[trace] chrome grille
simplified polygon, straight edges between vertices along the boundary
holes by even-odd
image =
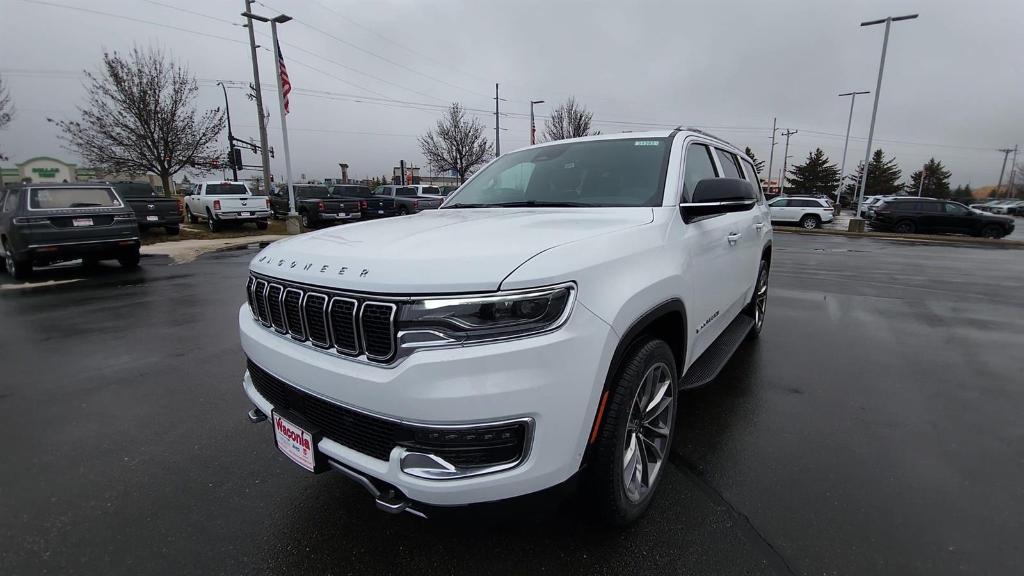
[[[396,322],[398,307],[395,303],[370,300],[360,295],[336,292],[320,288],[316,289],[251,275],[246,285],[253,314],[262,324],[294,339],[322,349],[331,349],[342,355],[361,358],[379,363],[387,363],[395,356]]]
[[[270,283],[266,291],[266,301],[272,326],[279,332],[286,333],[285,319],[282,307],[282,297],[283,289],[282,285]]]
[[[330,348],[330,343],[327,332],[326,309],[328,298],[322,294],[314,293],[307,293],[304,300],[303,305],[304,317],[310,342],[314,345],[323,348]]]

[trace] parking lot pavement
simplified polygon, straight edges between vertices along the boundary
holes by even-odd
[[[216,254],[177,267],[151,257],[134,273],[108,266],[84,280],[76,266],[40,272],[36,287],[0,290],[0,435],[0,574],[367,573],[485,573],[894,574],[1015,573],[1024,562],[1024,419],[1024,369],[1019,351],[1024,347],[1024,251],[927,245],[859,238],[781,234],[776,237],[767,323],[759,342],[745,344],[712,386],[682,395],[678,436],[667,474],[649,515],[627,531],[606,530],[589,517],[584,503],[555,491],[509,502],[447,511],[428,520],[379,513],[362,490],[337,474],[307,475],[274,449],[270,427],[246,423],[236,319],[251,251]]]

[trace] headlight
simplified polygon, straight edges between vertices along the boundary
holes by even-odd
[[[468,344],[528,336],[553,330],[565,323],[571,311],[575,295],[575,286],[570,283],[552,287],[514,291],[484,296],[442,297],[417,300],[402,307],[398,323],[399,343],[402,348],[413,348]]]

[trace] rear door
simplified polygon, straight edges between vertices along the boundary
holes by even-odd
[[[725,214],[721,217],[733,220],[733,230],[729,235],[734,241],[727,240],[732,252],[731,274],[734,279],[735,300],[733,312],[739,311],[735,306],[745,304],[756,280],[760,261],[761,244],[761,234],[764,229],[764,216],[756,204],[751,210],[729,214]],[[732,152],[716,147],[715,155],[720,167],[720,173],[722,177],[747,180],[738,156]],[[752,189],[757,190],[757,185],[752,185]]]
[[[921,231],[941,232],[946,231],[946,219],[941,202],[933,201],[923,201],[917,202],[918,206],[917,229]]]

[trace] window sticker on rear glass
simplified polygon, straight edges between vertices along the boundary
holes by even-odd
[[[634,146],[659,146],[660,142],[656,140],[638,140],[634,142]]]

